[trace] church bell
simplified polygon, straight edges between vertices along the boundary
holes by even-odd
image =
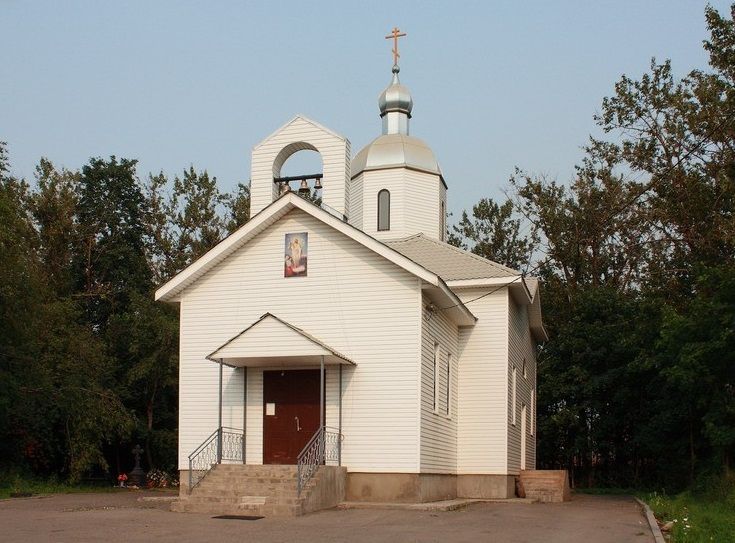
[[[300,184],[299,193],[304,194],[306,194],[310,192],[310,191],[307,180],[303,179]]]
[[[322,188],[321,178],[317,178],[314,186],[315,190],[321,190]]]

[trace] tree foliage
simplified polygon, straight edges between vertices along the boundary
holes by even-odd
[[[40,159],[33,187],[11,176],[5,145],[0,146],[0,387],[0,456],[11,466],[41,474],[57,474],[73,481],[94,474],[112,477],[131,468],[130,448],[139,441],[145,445],[148,466],[174,470],[176,455],[178,348],[178,316],[175,308],[153,302],[153,289],[221,240],[230,224],[240,226],[249,216],[249,188],[240,185],[234,195],[219,193],[214,179],[191,168],[171,183],[162,173],[143,183],[137,177],[135,160],[93,158],[78,171],[57,170],[47,158]]]
[[[615,84],[613,95],[604,99],[597,121],[607,138],[591,138],[572,182],[566,184],[518,170],[511,179],[513,210],[504,212],[529,230],[528,242],[539,240],[533,269],[543,280],[544,316],[551,340],[539,351],[539,461],[542,466],[569,468],[577,485],[661,485],[680,488],[709,473],[731,473],[735,441],[735,381],[733,276],[735,254],[735,24],[709,6],[704,13],[711,36],[703,45],[709,56],[709,68],[694,70],[681,79],[674,76],[671,63],[652,60],[649,71],[638,79],[624,76]],[[499,207],[483,199],[473,211],[473,219],[465,213],[455,231],[467,238],[475,252],[507,264],[514,260],[495,239],[502,239],[501,228],[517,235],[518,227],[501,226]]]
[[[535,244],[532,238],[521,236],[520,229],[520,221],[513,216],[514,207],[510,199],[501,205],[488,198],[483,198],[473,206],[471,217],[465,210],[458,224],[453,227],[448,241],[457,246],[467,249],[467,240],[471,240],[472,246],[470,251],[486,258],[493,259],[513,269],[520,269],[529,262]]]

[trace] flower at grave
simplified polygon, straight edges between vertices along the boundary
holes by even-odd
[[[120,473],[122,474],[119,474],[117,479],[120,487],[121,487],[125,486],[125,482],[128,480],[128,476],[124,473]]]
[[[166,472],[156,469],[148,471],[146,485],[149,488],[166,488],[172,486],[178,486],[178,481]]]

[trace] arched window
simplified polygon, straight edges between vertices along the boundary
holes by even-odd
[[[378,231],[386,231],[390,230],[390,192],[386,189],[381,189],[378,194]]]

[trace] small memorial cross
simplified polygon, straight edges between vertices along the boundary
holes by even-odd
[[[131,452],[135,455],[135,465],[134,469],[130,472],[130,483],[143,489],[145,485],[146,480],[145,473],[140,465],[140,457],[144,450],[138,443]]]

